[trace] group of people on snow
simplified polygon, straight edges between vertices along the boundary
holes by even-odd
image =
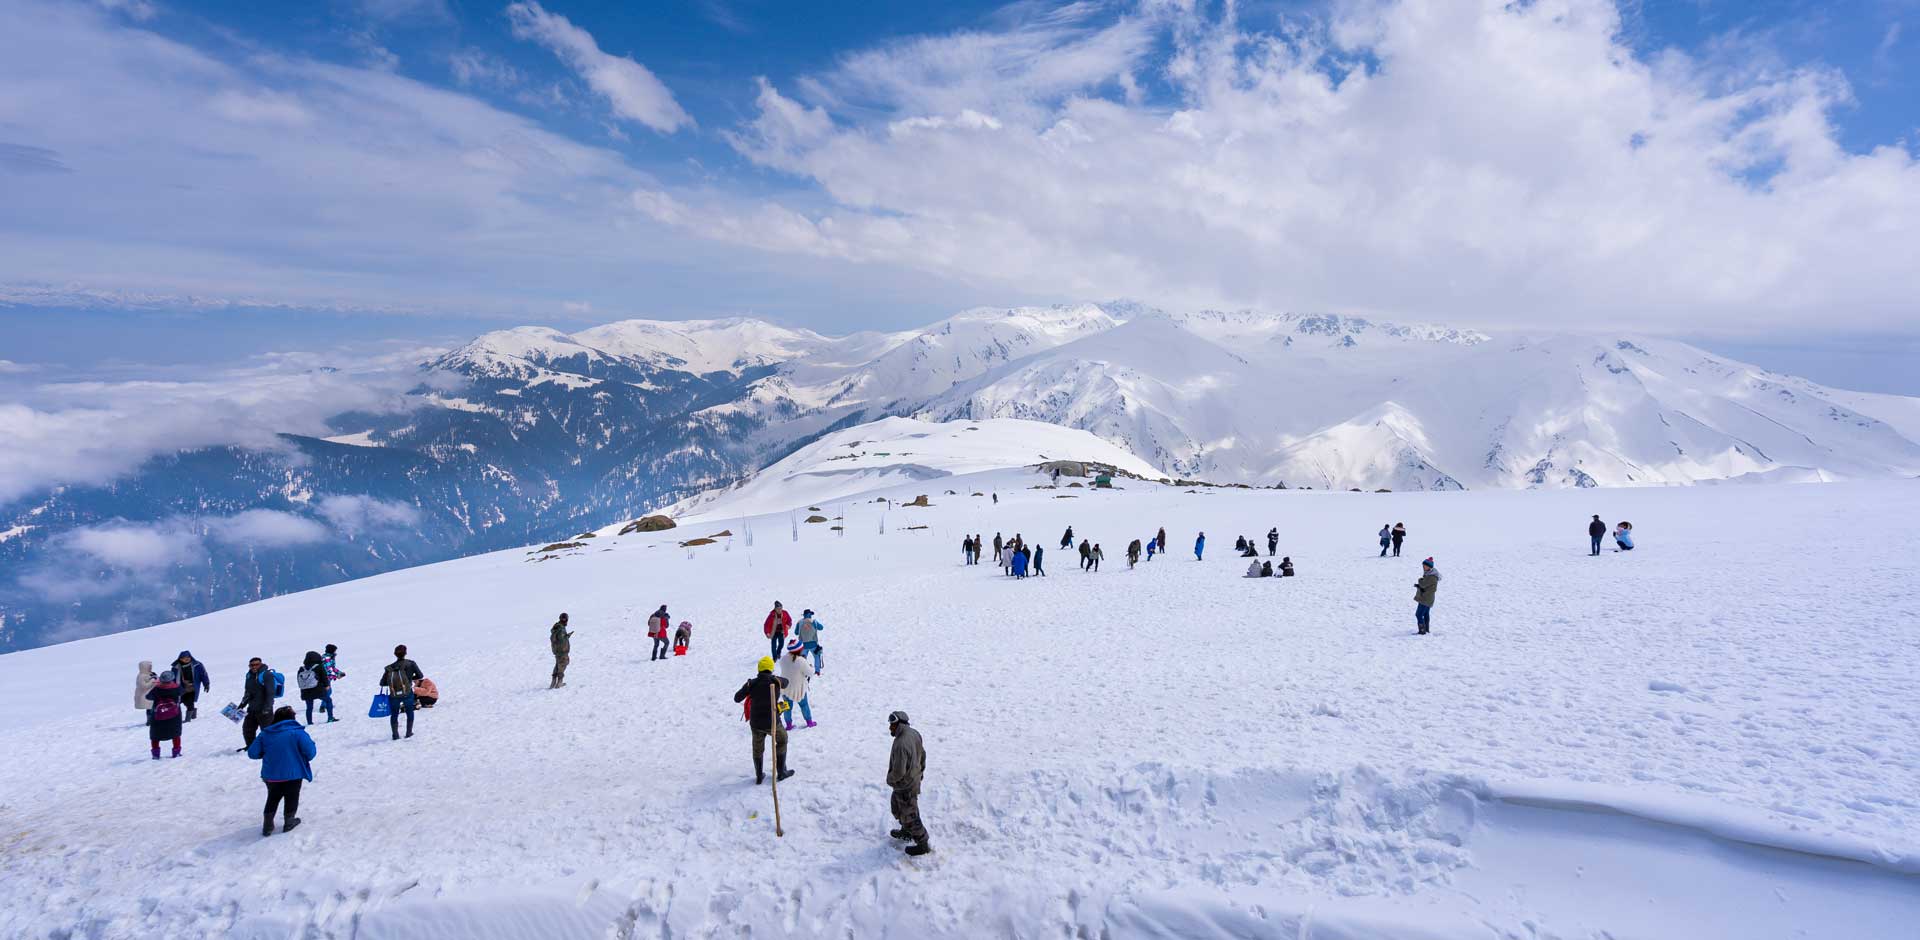
[[[1590,555],[1597,556],[1601,554],[1603,540],[1609,528],[1598,514],[1594,514],[1588,526],[1588,533],[1590,537]],[[1613,538],[1616,546],[1615,551],[1632,551],[1634,547],[1631,522],[1620,521],[1613,528]]]
[[[1380,557],[1387,557],[1390,549],[1393,557],[1400,557],[1401,549],[1407,533],[1404,523],[1395,523],[1390,526],[1384,524],[1378,534],[1380,549]]]

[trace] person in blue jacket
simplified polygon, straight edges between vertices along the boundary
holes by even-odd
[[[1204,532],[1201,532],[1196,539],[1194,550],[1197,561],[1203,560],[1203,554],[1205,543],[1205,537]]]
[[[200,691],[210,691],[211,685],[209,675],[203,664],[194,658],[190,651],[182,650],[172,667],[182,690],[181,704],[185,710],[183,721],[190,721],[197,717],[197,701]]]
[[[262,761],[261,777],[267,789],[262,836],[273,834],[275,812],[285,801],[283,832],[290,832],[300,824],[297,812],[302,782],[313,780],[311,761],[317,753],[316,745],[300,722],[293,706],[280,706],[272,715],[273,722],[263,729],[246,750],[250,758]]]

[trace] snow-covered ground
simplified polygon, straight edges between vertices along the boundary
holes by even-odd
[[[659,534],[598,538],[551,561],[514,551],[424,567],[223,611],[191,621],[0,657],[0,936],[472,938],[786,936],[887,937],[1911,937],[1920,918],[1920,597],[1915,591],[1920,483],[1406,494],[1176,489],[1124,480],[1125,490],[1035,489],[1035,474],[1001,469],[887,490],[895,499],[931,492],[933,507],[891,509],[851,500],[843,534],[773,516],[705,519]],[[179,761],[150,762],[131,692],[133,664],[190,648],[213,670],[216,706],[231,699],[247,656],[260,654],[291,676],[302,652],[340,644],[342,724],[322,727],[299,832],[260,838],[258,765],[233,752],[239,731],[205,707]],[[774,838],[768,790],[751,784],[748,734],[730,697],[766,649],[758,624],[773,599],[820,612],[828,667],[811,692],[819,727],[793,734],[795,778],[780,789],[786,837]],[[886,712],[907,709],[929,751],[923,808],[937,854],[907,861],[886,836]],[[401,641],[445,695],[405,743],[364,715],[379,666]],[[1016,582],[959,561],[963,532],[1022,534],[1047,548],[1048,579]],[[1299,578],[1245,581],[1231,541],[1277,526]],[[650,664],[641,620],[660,602],[697,626],[692,656]],[[1411,636],[1412,582],[1428,554],[1444,573],[1431,637]],[[546,626],[564,609],[576,628],[569,688],[549,692]],[[1588,514],[1635,522],[1639,551],[1587,557]],[[1066,524],[1106,548],[1105,570],[1088,575],[1056,544]],[[1165,525],[1173,552],[1128,571],[1123,546]],[[1374,532],[1399,520],[1411,530],[1405,558],[1378,559]],[[676,544],[726,527],[736,535],[691,551]],[[1211,541],[1203,564],[1190,551],[1200,529]]]

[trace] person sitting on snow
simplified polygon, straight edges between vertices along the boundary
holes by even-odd
[[[1293,577],[1295,573],[1293,564],[1290,559],[1290,556],[1283,557],[1279,570],[1279,576],[1284,577]]]
[[[1613,537],[1616,544],[1616,551],[1631,551],[1634,547],[1631,522],[1622,521],[1615,526]]]
[[[1261,571],[1261,563],[1257,559],[1251,562],[1244,577],[1251,578],[1257,578],[1262,576]]]
[[[432,708],[438,700],[437,686],[428,678],[422,676],[415,680],[413,687],[417,705],[421,708]]]

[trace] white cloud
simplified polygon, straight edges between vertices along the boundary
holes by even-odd
[[[464,87],[479,86],[489,86],[509,88],[519,85],[523,80],[521,74],[510,63],[481,49],[469,47],[457,50],[448,56],[449,67],[457,83]]]
[[[326,526],[309,518],[291,513],[261,509],[255,509],[208,521],[208,532],[214,538],[224,543],[261,548],[280,548],[317,543],[331,538],[332,534]]]
[[[113,523],[74,530],[61,536],[62,546],[109,567],[147,571],[164,568],[191,560],[202,552],[200,537],[189,528],[175,523],[160,525],[139,525],[127,523]]]
[[[113,11],[121,12],[133,20],[144,22],[154,19],[159,13],[159,7],[148,0],[96,0],[100,7]]]
[[[368,531],[412,526],[420,519],[418,508],[405,503],[358,494],[350,495],[328,495],[319,500],[316,507],[321,516],[332,526],[343,534],[352,537]]]
[[[35,370],[36,366],[5,359],[0,359],[0,375],[13,374],[23,374]]]
[[[1232,305],[1427,316],[1468,324],[1562,327],[1598,323],[1647,329],[1913,328],[1920,285],[1920,167],[1903,143],[1851,154],[1839,144],[1830,114],[1851,99],[1844,77],[1821,66],[1756,68],[1669,51],[1642,57],[1620,41],[1618,8],[1605,0],[1473,1],[1340,2],[1326,19],[1292,17],[1260,30],[1179,4],[1148,3],[1115,18],[1088,4],[1014,18],[1005,29],[899,42],[847,57],[832,71],[797,81],[790,95],[763,81],[754,118],[727,138],[742,155],[806,183],[810,197],[742,200],[725,192],[637,188],[631,204],[646,217],[716,240],[767,250],[906,267],[1038,296],[1139,296],[1175,305]]]
[[[533,0],[522,0],[505,8],[515,37],[533,41],[547,48],[576,72],[594,91],[606,99],[616,115],[665,134],[694,124],[669,90],[649,69],[629,58],[611,55],[602,51],[592,36],[561,15],[549,12]]]
[[[313,116],[294,96],[267,90],[246,91],[234,89],[225,89],[215,94],[208,103],[214,112],[232,121],[248,124],[277,125],[287,127],[304,127],[313,123]]]

